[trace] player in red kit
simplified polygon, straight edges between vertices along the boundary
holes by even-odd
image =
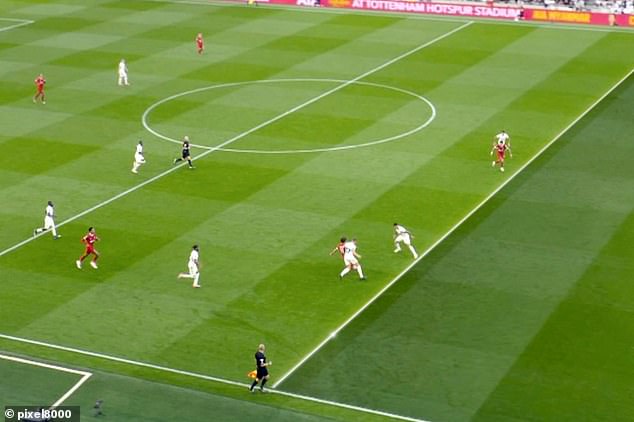
[[[331,256],[337,252],[343,257],[344,253],[345,246],[344,246],[347,240],[347,238],[346,237],[342,237],[340,240],[340,241],[336,246],[330,253]]]
[[[508,143],[500,140],[494,145],[491,151],[491,156],[495,151],[497,159],[491,163],[494,168],[496,164],[500,164],[500,171],[504,173],[504,163],[506,152],[508,152],[512,159],[512,154],[510,146]]]
[[[204,49],[204,42],[203,38],[202,33],[198,33],[195,40],[197,47],[198,54],[202,54]]]
[[[42,104],[46,104],[44,91],[44,87],[46,83],[46,81],[42,74],[39,74],[34,81],[35,84],[37,88],[37,91],[33,98],[33,102],[36,103],[37,99],[41,97],[41,100]]]
[[[88,256],[92,254],[94,256],[90,263],[90,264],[94,269],[98,269],[96,262],[100,255],[94,247],[94,243],[100,240],[95,233],[94,227],[90,227],[87,234],[81,239],[81,242],[84,243],[86,248],[84,253],[76,262],[77,269],[81,269],[83,260]]]

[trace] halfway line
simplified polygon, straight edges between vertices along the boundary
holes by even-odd
[[[0,18],[0,21],[18,22],[17,24],[9,25],[10,26],[0,28],[0,32],[6,31],[20,27],[32,24],[36,21],[23,19],[4,18]]]
[[[273,388],[276,388],[332,339],[389,289],[393,285],[398,281],[421,260],[425,257],[474,214],[479,210],[502,189],[536,159],[540,156],[554,143],[592,110],[621,84],[634,73],[634,69],[632,69],[605,93],[576,118],[514,173],[485,198],[429,247],[424,252],[378,292],[367,302],[323,340],[310,352],[273,384]]]
[[[211,148],[191,160],[200,159],[240,139],[287,116],[333,93],[338,91],[355,82],[374,73],[439,41],[471,25],[474,21],[470,21],[464,24],[386,62],[313,98],[286,111],[246,131],[239,134],[216,146]],[[181,163],[138,184],[114,196],[59,223],[56,227],[60,227],[113,202],[169,174],[184,166],[186,163]],[[35,236],[28,238],[0,252],[0,257],[13,251],[41,236],[47,233],[43,232]]]

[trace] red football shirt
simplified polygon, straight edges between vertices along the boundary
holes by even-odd
[[[82,238],[83,242],[90,246],[94,244],[96,242],[97,238],[96,234],[92,233],[89,233]]]
[[[342,256],[344,255],[345,245],[343,242],[340,242],[337,246],[337,248],[339,252]]]
[[[43,77],[39,77],[39,75],[34,81],[38,88],[39,89],[41,90],[44,86],[46,82],[46,81]]]

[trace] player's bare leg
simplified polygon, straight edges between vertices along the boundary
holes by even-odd
[[[91,267],[95,269],[99,268],[98,267],[96,262],[100,255],[97,251],[95,251],[93,252],[94,256],[90,263]]]
[[[76,265],[78,269],[81,269],[82,267],[82,263],[84,259],[88,256],[88,254],[84,254],[76,261]]]

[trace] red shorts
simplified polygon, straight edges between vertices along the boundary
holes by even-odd
[[[197,43],[198,50],[199,49],[203,49],[204,45],[202,42],[201,42]]]
[[[499,161],[504,161],[505,153],[503,152],[497,152],[497,157]]]
[[[95,252],[94,246],[92,245],[87,245],[85,251],[85,255],[94,254]]]
[[[39,93],[43,93],[44,89],[43,85],[42,87],[38,86],[37,88],[37,92]]]

